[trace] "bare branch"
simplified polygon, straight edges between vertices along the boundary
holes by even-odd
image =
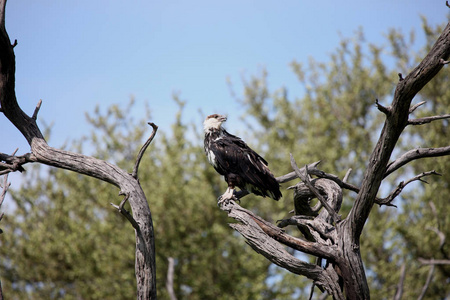
[[[344,177],[342,181],[344,183],[346,183],[347,182],[350,175],[352,171],[352,170],[353,169],[349,168]]]
[[[400,269],[400,277],[399,282],[397,286],[396,292],[394,297],[393,300],[401,300],[403,295],[404,279],[405,281],[406,273],[406,265],[407,264],[403,263]]]
[[[417,108],[426,103],[426,101],[421,101],[423,102],[420,102],[416,104],[409,109],[409,112],[410,114],[414,112]]]
[[[311,183],[309,179],[308,169],[306,165],[305,168],[305,173],[302,173],[298,167],[291,153],[290,155],[291,161],[291,165],[292,167],[299,177],[309,188],[315,195],[327,211],[329,215],[332,219],[332,222],[335,223],[339,222],[340,218],[340,216],[334,211],[323,197]]]
[[[0,186],[2,189],[0,195],[0,208],[1,208],[3,203],[6,196],[6,194],[11,184],[8,181],[8,174],[5,174],[3,178],[3,182]],[[1,214],[0,212],[0,221],[1,221],[4,215],[3,211]],[[0,228],[0,234],[4,232],[1,229]],[[1,287],[0,285],[0,297],[1,295]]]
[[[231,200],[227,203],[224,202],[220,208],[228,212],[228,216],[239,221],[240,223],[229,224],[230,227],[237,231],[245,238],[247,243],[258,253],[262,255],[275,264],[296,274],[304,276],[313,280],[315,285],[324,289],[336,299],[344,299],[336,278],[331,275],[335,274],[322,269],[320,266],[304,262],[289,254],[280,243],[287,245],[297,250],[314,255],[331,258],[336,252],[333,246],[326,247],[290,236],[277,227],[267,222],[246,209],[244,209]]]
[[[430,259],[418,258],[418,260],[421,264],[428,265],[450,265],[450,260],[448,259]]]
[[[450,114],[448,114],[444,115],[434,116],[421,118],[413,119],[408,120],[408,125],[421,125],[429,123],[436,120],[448,119],[450,118]]]
[[[421,148],[413,149],[405,153],[393,162],[389,163],[386,171],[384,175],[384,179],[386,177],[401,167],[414,160],[427,157],[434,157],[450,155],[450,145],[445,147],[437,148]]]
[[[284,183],[293,180],[298,177],[297,173],[294,171],[287,174],[276,178],[277,182],[282,183]],[[320,161],[318,161],[308,165],[309,173],[315,175],[316,175],[324,173],[324,172],[317,169],[317,167],[320,163]],[[300,168],[301,173],[302,172],[304,172],[304,167]]]
[[[252,212],[239,206],[235,201],[231,200],[227,203],[223,203],[220,209],[228,212],[228,216],[240,222],[244,225],[251,228],[247,230],[251,230],[255,234],[261,230],[267,235],[273,239],[294,249],[309,254],[333,260],[335,259],[335,251],[334,246],[326,246],[316,243],[303,240],[286,234],[283,230],[259,217]]]
[[[8,182],[8,174],[7,174],[3,176],[3,182],[0,186],[2,189],[1,193],[0,194],[0,209],[2,205],[5,198],[7,192],[9,188],[11,183]]]
[[[327,244],[326,240],[330,240],[333,245],[336,241],[336,231],[334,227],[324,221],[320,219],[308,216],[297,215],[291,217],[287,219],[280,220],[277,227],[283,228],[289,225],[300,225],[308,227],[310,233],[314,236],[315,240],[323,244]]]
[[[401,192],[405,186],[412,182],[419,180],[425,183],[427,183],[426,181],[422,180],[423,177],[431,175],[442,175],[433,170],[434,171],[424,172],[412,178],[405,182],[400,182],[396,189],[387,197],[382,199],[380,199],[381,204],[386,205],[390,204]]]
[[[375,102],[376,103],[376,107],[387,116],[391,114],[391,109],[390,107],[386,107],[380,104],[377,98]],[[399,74],[401,78],[401,74],[399,72]],[[401,80],[403,80],[402,77]]]
[[[310,223],[307,221],[314,221],[315,217],[311,216],[300,215],[296,215],[289,218],[277,221],[278,225],[278,227],[282,228],[286,227],[290,225],[307,225]]]
[[[132,177],[133,177],[136,179],[138,179],[138,170],[140,162],[147,148],[150,144],[154,138],[158,129],[158,126],[153,123],[149,122],[148,124],[153,128],[152,134],[142,147],[138,154],[136,162],[132,173]]]
[[[124,198],[118,206],[112,203],[110,203],[111,205],[117,209],[120,213],[126,217],[128,221],[132,224],[133,228],[138,232],[140,231],[140,229],[139,225],[133,217],[124,207],[124,205],[127,201],[129,197],[129,193],[126,193],[120,192],[119,195],[123,195],[125,196]]]
[[[41,98],[38,102],[38,103],[32,116],[32,118],[35,122],[37,120],[37,116],[42,104],[42,102]]]
[[[170,257],[168,257],[168,266],[166,284],[166,288],[169,295],[170,300],[177,300],[177,298],[174,291],[174,258]]]
[[[420,300],[424,299],[424,297],[429,286],[432,280],[433,274],[435,269],[435,265],[431,265],[431,267],[428,274],[426,281],[422,289],[421,293],[418,298],[418,300]]]
[[[25,170],[22,166],[27,163],[32,162],[37,162],[36,158],[33,154],[29,153],[20,156],[10,155],[4,153],[0,153],[0,175],[8,174],[8,173],[17,171],[22,172],[26,171]]]

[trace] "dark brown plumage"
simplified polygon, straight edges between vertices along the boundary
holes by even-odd
[[[221,196],[221,200],[225,200],[234,198],[233,194],[236,186],[243,190],[265,197],[270,197],[275,200],[279,200],[282,196],[278,183],[268,167],[268,163],[258,154],[254,151],[240,138],[229,133],[220,125],[228,119],[225,116],[214,114],[207,117],[204,123],[205,138],[204,143],[204,149],[209,161],[214,167],[219,174],[223,175],[228,185],[227,191]]]

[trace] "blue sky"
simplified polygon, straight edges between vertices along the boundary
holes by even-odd
[[[182,99],[187,101],[185,112],[186,121],[202,122],[198,112],[199,107],[206,113],[218,112],[228,114],[232,123],[245,111],[231,97],[227,81],[229,77],[239,95],[241,76],[256,74],[263,66],[269,71],[269,86],[276,88],[282,86],[295,90],[296,80],[288,65],[293,60],[306,63],[310,57],[325,62],[343,37],[350,37],[361,26],[368,42],[384,44],[383,34],[393,27],[408,33],[412,28],[420,33],[421,15],[426,16],[431,24],[447,22],[447,9],[443,0],[321,1],[242,1],[173,1],[129,1],[103,0],[91,1],[9,0],[6,9],[6,26],[11,40],[17,39],[16,54],[16,94],[22,109],[31,115],[39,99],[44,100],[38,120],[53,125],[51,145],[58,147],[67,140],[79,137],[89,130],[83,113],[92,111],[98,103],[104,108],[114,103],[127,103],[132,95],[136,98],[135,112],[137,119],[142,116],[147,101],[152,111],[152,120],[163,130],[169,130],[168,126],[173,120],[177,107],[171,99],[174,92],[179,92]],[[22,135],[0,114],[0,152],[11,152],[19,146],[19,154],[28,152],[29,148]],[[417,36],[420,45],[421,36]]]

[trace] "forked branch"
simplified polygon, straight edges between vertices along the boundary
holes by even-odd
[[[431,175],[440,175],[438,176],[442,175],[433,170],[434,171],[424,172],[410,179],[405,182],[400,182],[394,191],[389,194],[390,195],[383,199],[380,199],[379,204],[386,205],[390,205],[393,200],[401,193],[405,186],[412,182],[419,180],[419,181],[426,183],[428,183],[422,179],[423,177]]]
[[[140,159],[151,140],[150,138],[141,150],[134,169],[133,176],[115,165],[93,157],[50,147],[45,140],[43,135],[36,122],[37,116],[43,101],[39,101],[31,117],[26,114],[20,107],[17,101],[15,93],[15,55],[13,49],[16,43],[11,44],[10,40],[5,28],[5,12],[6,0],[0,0],[0,103],[1,111],[22,134],[30,145],[32,154],[19,156],[0,154],[0,171],[3,175],[13,171],[23,171],[22,165],[28,162],[36,162],[59,168],[65,169],[102,180],[120,188],[131,206],[133,217],[129,219],[136,231],[136,253],[135,268],[138,285],[137,292],[137,299],[156,299],[156,282],[154,232],[150,209],[144,192],[137,179],[137,171]],[[152,138],[156,132],[155,129]]]

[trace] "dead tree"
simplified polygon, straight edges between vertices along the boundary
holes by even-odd
[[[131,174],[108,162],[80,154],[53,148],[48,145],[36,123],[37,115],[41,105],[41,100],[37,105],[35,111],[31,117],[21,110],[17,101],[15,93],[15,59],[14,48],[17,44],[17,40],[12,44],[5,28],[5,10],[6,0],[0,0],[0,111],[10,120],[26,139],[31,148],[31,152],[19,156],[0,153],[0,175],[16,171],[23,171],[23,165],[29,163],[40,163],[54,167],[65,169],[96,178],[114,185],[120,189],[119,195],[125,196],[119,205],[112,205],[128,219],[134,228],[136,239],[136,251],[135,270],[137,282],[137,299],[156,299],[155,254],[154,232],[151,213],[146,197],[140,185],[138,177],[138,169],[140,161],[146,149],[153,139],[158,127],[152,123],[153,132],[138,154],[133,170]],[[130,203],[132,214],[123,208],[126,201]]]
[[[371,155],[359,187],[350,184],[334,175],[325,173],[317,168],[317,162],[299,170],[293,157],[290,162],[295,172],[278,178],[278,182],[286,182],[298,176],[302,181],[295,186],[294,199],[295,216],[289,219],[282,220],[277,227],[232,201],[221,206],[221,210],[227,211],[229,216],[240,222],[229,225],[243,236],[252,248],[275,264],[294,273],[311,279],[315,285],[336,299],[371,299],[360,251],[360,237],[371,210],[375,204],[393,206],[392,202],[407,184],[429,175],[437,175],[435,171],[426,171],[405,182],[401,182],[384,200],[376,197],[382,182],[386,177],[411,161],[427,157],[450,155],[450,145],[437,148],[427,148],[413,149],[390,162],[391,155],[401,134],[407,126],[427,124],[433,121],[450,118],[450,114],[410,120],[410,114],[424,103],[411,105],[413,98],[449,61],[450,51],[450,22],[445,28],[426,57],[405,78],[399,73],[399,80],[390,106],[384,106],[376,101],[377,109],[386,116],[385,123],[377,143]],[[346,218],[342,220],[338,214],[342,199],[342,189],[348,189],[356,193],[351,210]],[[302,261],[285,250],[286,246],[327,261],[324,267]],[[296,225],[304,235],[304,240],[289,235],[280,228],[289,225]],[[312,208],[308,202],[316,196],[319,204]],[[246,193],[238,193],[237,197],[243,197]],[[310,180],[311,174],[319,179]]]

